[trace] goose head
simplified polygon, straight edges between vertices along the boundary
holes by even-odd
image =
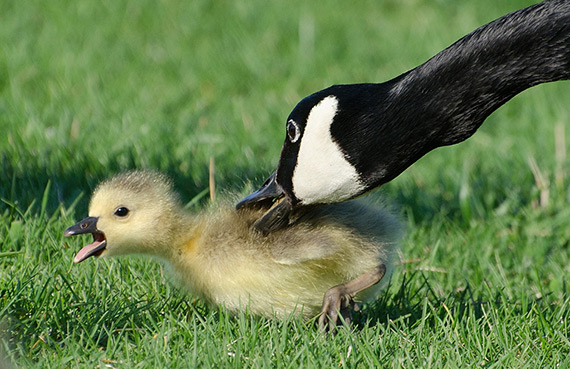
[[[170,182],[164,176],[154,172],[139,171],[122,174],[100,184],[94,192],[89,207],[89,216],[81,221],[65,230],[66,237],[82,234],[93,234],[93,242],[81,249],[74,258],[74,263],[79,263],[92,256],[114,256],[137,253],[160,255],[171,241],[172,235],[181,222],[180,206],[178,198],[172,190]]]
[[[362,180],[358,165],[360,161],[357,151],[352,153],[347,149],[344,141],[348,141],[348,145],[358,145],[359,138],[354,129],[345,127],[360,126],[370,118],[372,114],[367,114],[367,106],[368,98],[362,96],[369,92],[370,85],[337,85],[318,92],[305,98],[298,103],[287,118],[286,125],[286,135],[277,169],[266,181],[259,190],[246,197],[235,206],[239,209],[257,206],[272,208],[254,226],[265,234],[289,224],[290,217],[294,215],[295,211],[309,205],[341,202],[356,197],[367,190]]]

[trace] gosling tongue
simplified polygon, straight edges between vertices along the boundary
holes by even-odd
[[[92,243],[82,248],[77,254],[74,259],[74,263],[79,263],[92,256],[97,256],[105,249],[106,245],[106,240],[96,240]]]

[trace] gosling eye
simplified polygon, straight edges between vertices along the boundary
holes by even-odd
[[[125,207],[120,207],[115,210],[114,215],[120,217],[124,217],[128,215],[129,213],[129,209]]]
[[[300,135],[300,130],[297,124],[294,120],[290,119],[287,123],[286,129],[288,137],[291,143],[294,143],[299,139]]]

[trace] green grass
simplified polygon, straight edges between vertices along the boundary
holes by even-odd
[[[208,158],[215,157],[217,189],[238,191],[259,184],[276,164],[284,134],[284,120],[298,99],[332,84],[386,80],[419,64],[474,28],[517,8],[529,5],[531,1],[424,0],[343,2],[188,1],[1,1],[0,5],[0,336],[6,360],[21,368],[321,367],[460,367],[570,367],[570,248],[570,167],[566,159],[556,159],[555,126],[566,128],[566,142],[570,142],[569,83],[560,82],[529,89],[493,114],[473,138],[460,145],[435,150],[373,196],[381,196],[397,210],[407,224],[400,260],[388,291],[358,316],[354,332],[342,330],[334,337],[321,336],[312,324],[293,318],[279,322],[243,314],[233,317],[224,310],[207,306],[171,285],[159,264],[147,259],[93,260],[74,266],[71,259],[84,240],[63,238],[63,229],[86,215],[89,193],[96,183],[118,171],[134,168],[155,168],[171,174],[187,202],[208,187]],[[538,188],[528,158],[534,158],[546,182]],[[541,192],[548,190],[548,204],[540,203]],[[204,206],[204,197],[193,209]]]

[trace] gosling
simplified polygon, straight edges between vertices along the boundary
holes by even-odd
[[[356,200],[340,204],[326,205],[310,209],[291,227],[263,236],[251,226],[265,210],[249,209],[236,212],[229,203],[198,215],[187,214],[169,179],[160,173],[149,171],[133,171],[118,175],[98,185],[91,198],[88,217],[65,230],[65,237],[90,233],[95,241],[80,250],[74,258],[74,263],[80,263],[92,256],[101,257],[135,254],[144,254],[160,258],[169,265],[176,279],[192,293],[215,305],[223,305],[231,311],[249,310],[257,315],[284,317],[294,313],[308,319],[320,313],[318,323],[321,330],[334,329],[343,320],[350,325],[351,311],[359,308],[357,303],[374,300],[393,269],[393,259],[400,230],[399,224],[394,216]]]

